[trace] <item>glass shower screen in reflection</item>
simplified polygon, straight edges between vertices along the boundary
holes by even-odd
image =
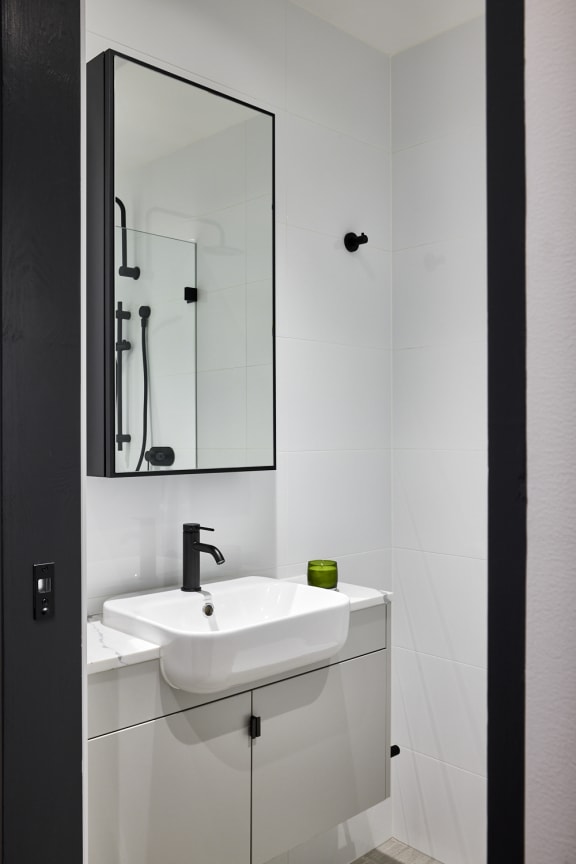
[[[98,266],[90,266],[98,252],[97,229],[91,238],[100,193],[104,215],[102,280],[106,294],[103,333],[97,334],[89,313],[88,339],[103,341],[105,381],[94,389],[103,395],[103,421],[98,415],[97,398],[89,395],[89,469],[92,474],[111,476],[164,472],[216,471],[274,467],[274,274],[273,115],[110,51],[88,63],[88,224],[89,294],[98,291]],[[100,159],[97,135],[98,117],[104,128],[104,151]],[[102,193],[91,159],[102,162]],[[98,375],[89,359],[89,378],[94,383]],[[103,102],[100,112],[91,109],[92,99]],[[100,429],[106,429],[101,444],[97,441]]]

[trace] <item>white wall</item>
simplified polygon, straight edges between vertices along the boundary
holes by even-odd
[[[283,0],[169,0],[161,4],[147,0],[90,0],[87,5],[88,58],[110,46],[277,113],[277,249],[278,471],[162,478],[87,479],[87,592],[92,612],[111,594],[176,583],[181,571],[181,523],[196,520],[217,529],[213,537],[228,563],[218,570],[209,557],[202,562],[205,579],[265,571],[283,576],[302,571],[309,557],[337,557],[342,579],[390,588],[390,290],[389,59]],[[281,859],[283,864],[347,864],[390,835],[389,805],[382,805]],[[367,232],[371,242],[354,256],[343,249],[342,237],[350,230]]]
[[[576,689],[576,628],[573,617],[576,606],[576,414],[575,386],[576,354],[576,250],[575,237],[576,165],[576,7],[571,0],[526,0],[527,223],[528,433],[528,564],[526,746],[526,861],[530,864],[561,864],[574,860],[576,845],[576,725],[573,718]]]
[[[393,741],[402,747],[401,757],[394,760],[394,836],[448,864],[484,864],[486,852],[486,457],[486,309],[484,21],[482,17],[392,57],[393,222],[393,568],[394,572]]]

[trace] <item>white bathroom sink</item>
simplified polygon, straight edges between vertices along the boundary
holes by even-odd
[[[176,590],[109,600],[104,603],[103,621],[106,625],[161,646],[161,668],[166,681],[173,687],[196,693],[215,692],[326,659],[338,652],[346,641],[349,623],[349,598],[337,592],[264,577],[244,577],[224,582],[209,583],[201,593]],[[213,603],[214,613],[209,617],[202,611],[206,603]]]

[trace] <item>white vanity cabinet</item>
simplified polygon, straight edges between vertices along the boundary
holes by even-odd
[[[246,693],[203,706],[178,713],[93,739],[89,743],[88,788],[89,825],[89,864],[215,864],[221,863],[250,864],[250,780],[251,742],[248,732],[251,704],[250,694]]]
[[[255,864],[262,864],[378,803],[389,795],[390,740],[389,736],[390,686],[387,640],[390,604],[382,604],[353,613],[348,639],[342,651],[327,664],[316,664],[288,677],[264,680],[248,691],[201,696],[174,690],[163,681],[157,659],[89,676],[89,727],[88,810],[89,864]]]
[[[256,690],[253,695],[253,711],[261,720],[261,735],[253,743],[252,816],[253,824],[253,845],[252,864],[262,864],[380,802],[387,796],[389,754],[387,712],[387,651],[378,651],[370,654]]]

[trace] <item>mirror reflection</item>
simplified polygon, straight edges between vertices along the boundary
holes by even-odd
[[[273,116],[120,56],[114,55],[114,173],[115,473],[270,467],[274,465],[273,242]]]

